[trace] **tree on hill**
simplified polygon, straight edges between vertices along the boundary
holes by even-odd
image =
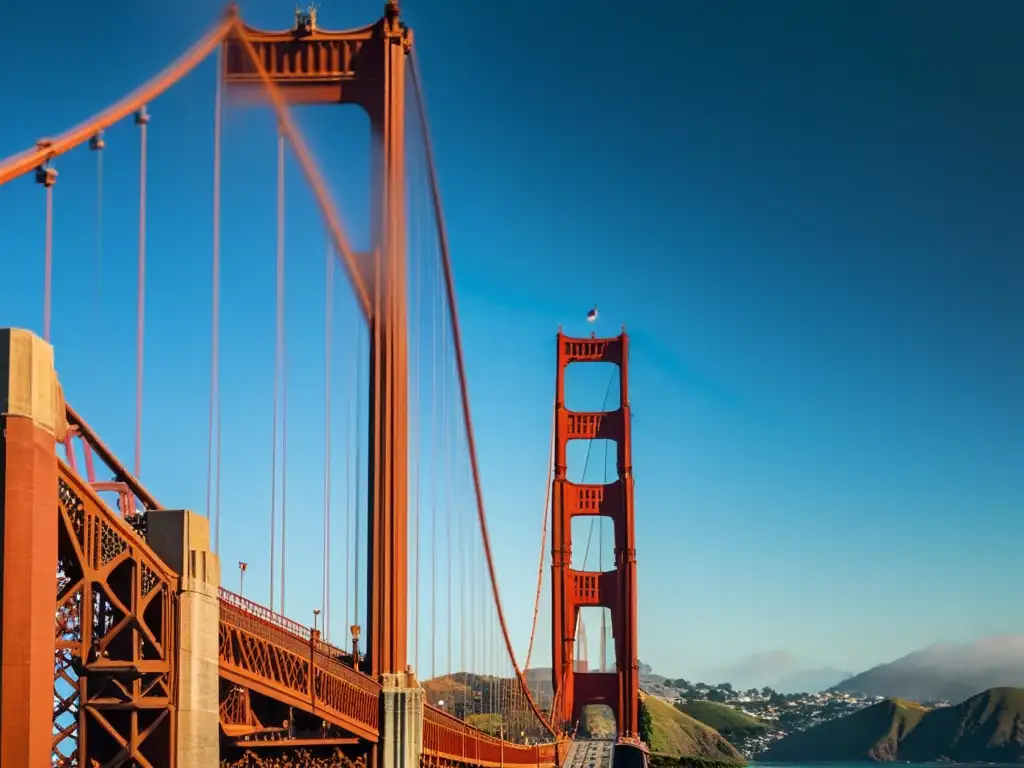
[[[653,725],[650,712],[641,698],[638,703],[638,720],[640,736],[641,740],[650,747],[653,736]]]

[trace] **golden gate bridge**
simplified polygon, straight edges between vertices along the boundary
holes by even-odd
[[[615,765],[643,765],[645,749],[638,737],[636,573],[626,334],[611,338],[557,336],[549,508],[545,513],[527,664],[516,658],[500,595],[484,506],[445,221],[412,31],[401,21],[398,2],[387,2],[382,18],[362,28],[337,32],[320,29],[315,10],[297,11],[294,28],[276,32],[253,29],[233,6],[205,36],[162,72],[91,119],[0,163],[0,185],[33,178],[46,197],[41,336],[13,327],[2,331],[3,391],[3,586],[0,616],[0,763],[4,766],[205,766],[209,765],[550,766],[566,763],[584,706],[605,703],[616,715]],[[214,120],[211,346],[206,503],[204,514],[176,508],[146,489],[142,467],[149,146],[150,106],[211,56],[218,57]],[[267,606],[241,595],[246,564],[240,563],[239,594],[226,590],[218,554],[221,537],[221,215],[223,115],[227,95],[271,107],[278,131],[274,411],[269,598]],[[139,154],[134,443],[130,470],[74,407],[55,374],[62,354],[50,344],[55,318],[54,204],[61,158],[74,151],[97,152],[100,175],[106,130],[124,121],[137,125]],[[286,616],[286,477],[285,166],[290,160],[301,170],[330,241],[325,273],[324,492],[321,602],[311,627]],[[365,437],[366,467],[345,467],[345,484],[366,482],[366,627],[354,619],[345,642],[331,638],[332,593],[332,310],[336,266],[344,273],[369,341],[364,367],[369,394],[366,436],[351,418],[346,446]],[[462,435],[475,513],[439,532],[436,514],[430,517],[431,579],[422,575],[422,521],[417,495],[424,449],[420,436],[422,356],[410,327],[422,322],[417,292],[428,258],[410,247],[408,146],[421,149],[440,311],[434,319],[430,396],[439,401],[437,379],[450,374],[457,404],[430,403],[435,429],[440,408],[455,412]],[[372,140],[371,249],[353,251],[317,160],[292,114],[293,105],[360,106],[369,117]],[[432,657],[447,638],[437,638],[436,598],[446,582],[450,633],[460,632],[461,674],[454,675],[448,637],[450,696],[420,686],[421,583],[430,583]],[[618,366],[619,405],[605,412],[574,412],[565,406],[565,370],[572,364],[601,362]],[[576,517],[611,518],[616,562],[611,571],[573,569],[571,520]],[[614,440],[618,478],[600,485],[571,481],[566,473],[570,440]],[[552,616],[551,694],[544,702],[525,674],[533,650],[549,543]],[[616,669],[587,670],[580,610],[593,606],[610,611]],[[343,620],[359,615],[359,583],[345,587]],[[435,544],[441,535],[459,541],[440,564]],[[478,592],[453,604],[453,578]],[[429,454],[451,454],[456,439],[448,434]],[[346,520],[344,537],[361,536]],[[346,505],[361,498],[345,487]]]

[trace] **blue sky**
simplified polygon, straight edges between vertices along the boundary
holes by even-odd
[[[601,334],[630,329],[642,659],[666,674],[695,674],[765,650],[786,649],[805,662],[857,669],[935,642],[1024,630],[1014,576],[1024,529],[1024,343],[1023,176],[1020,27],[1024,8],[1007,0],[967,9],[955,2],[716,3],[483,3],[411,0],[405,6],[422,62],[455,265],[482,469],[503,592],[520,656],[528,633],[546,469],[556,327],[588,332],[582,316],[596,302]],[[205,507],[213,67],[211,62],[152,106],[144,478],[167,506]],[[226,585],[236,589],[235,562],[250,562],[245,593],[266,601],[274,304],[274,133],[266,113],[231,109],[225,123],[222,550]],[[61,160],[55,198],[55,345],[67,396],[127,461],[132,452],[138,139],[130,122],[110,131],[104,159],[102,288],[97,292],[96,158],[83,149]],[[206,0],[90,5],[60,1],[6,7],[0,37],[12,66],[1,77],[0,153],[11,154],[79,122],[156,72],[202,33],[218,13]],[[324,233],[293,166],[288,175],[289,492],[288,613],[302,620],[319,601],[321,547]],[[25,178],[0,189],[0,252],[7,254],[3,323],[42,328],[43,207],[41,190]],[[357,243],[367,243],[367,138],[361,114],[340,108],[298,114]],[[355,321],[346,289],[338,288],[335,411],[341,412],[354,357]],[[378,3],[323,3],[322,25],[342,29],[377,17]],[[259,0],[241,6],[256,27],[288,27],[291,5]],[[599,406],[607,372],[575,376],[580,399]],[[429,589],[422,583],[420,656],[429,657]],[[336,521],[334,595],[342,594],[344,547]],[[334,449],[335,499],[345,495],[342,437]],[[422,323],[420,370],[426,380],[432,332]],[[435,272],[424,267],[422,314],[426,319]],[[549,657],[544,600],[537,662]],[[413,251],[433,254],[421,226]],[[454,494],[467,495],[460,457]],[[465,580],[468,600],[481,600],[473,577]],[[348,623],[334,607],[334,636]],[[602,480],[596,454],[587,479]]]

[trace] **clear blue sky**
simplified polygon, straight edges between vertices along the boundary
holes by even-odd
[[[597,302],[602,333],[631,329],[642,659],[667,674],[689,674],[779,647],[811,663],[857,669],[937,641],[1024,630],[1017,586],[1024,517],[1024,227],[1024,122],[1020,3],[872,2],[482,3],[408,0],[424,72],[455,262],[482,467],[504,591],[520,655],[528,632],[547,452],[556,326],[584,332],[583,313]],[[168,506],[205,507],[208,361],[212,63],[152,106],[144,478]],[[245,592],[265,602],[273,338],[274,136],[266,115],[234,110],[226,124],[225,208],[223,559],[226,585],[236,588],[235,561],[250,561]],[[127,460],[132,448],[137,140],[130,122],[109,132],[105,171],[102,310],[96,298],[95,159],[84,150],[60,161],[56,203],[55,344],[67,395]],[[0,151],[8,155],[83,119],[147,78],[197,38],[218,12],[207,0],[87,3],[7,4],[0,33],[9,66],[0,77]],[[288,200],[290,405],[288,613],[303,619],[318,601],[320,567],[323,230],[300,191]],[[43,193],[26,178],[0,189],[0,252],[6,254],[3,324],[42,327]],[[358,242],[366,238],[366,121],[351,109],[300,115]],[[324,2],[322,25],[340,29],[374,19],[381,3]],[[251,24],[273,28],[291,25],[291,4],[258,0],[242,5]],[[343,302],[337,358],[349,360],[354,320]],[[600,403],[604,374],[580,378],[580,396]],[[547,620],[537,662],[548,661]],[[335,608],[334,634],[347,623]]]

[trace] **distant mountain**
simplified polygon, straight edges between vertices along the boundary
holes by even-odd
[[[901,761],[915,763],[944,762],[969,763],[1007,763],[1024,762],[1024,688],[994,688],[973,696],[956,706],[928,709],[915,703],[894,699],[888,699],[849,715],[788,735],[756,758],[760,762],[780,762]]]
[[[772,686],[782,678],[798,669],[796,659],[787,652],[779,650],[770,652],[754,654],[733,665],[706,671],[698,679],[712,685],[728,682],[738,689],[761,688],[765,686]]]
[[[904,736],[917,726],[927,712],[926,708],[914,703],[894,699],[883,701],[838,719],[828,721],[802,731],[797,731],[778,741],[762,754],[756,756],[757,762],[847,762],[864,760],[879,761],[891,761],[897,759],[899,743]]]
[[[851,673],[828,667],[816,669],[806,667],[788,652],[777,650],[753,655],[733,665],[705,672],[700,679],[709,684],[730,683],[738,690],[768,687],[782,693],[816,692],[825,690],[850,677]]]
[[[897,697],[922,702],[945,701],[957,702],[984,690],[999,686],[1024,686],[1024,635],[1005,635],[983,638],[965,645],[935,645],[851,677],[835,685],[833,690],[872,696]]]
[[[1011,763],[1024,761],[1024,688],[993,688],[954,706],[932,710],[905,739],[899,750],[900,757],[911,762],[932,762],[938,760],[962,763],[970,762]]]
[[[785,675],[774,684],[768,686],[781,693],[815,693],[826,690],[851,676],[851,672],[843,671],[829,667],[818,669],[798,670]]]

